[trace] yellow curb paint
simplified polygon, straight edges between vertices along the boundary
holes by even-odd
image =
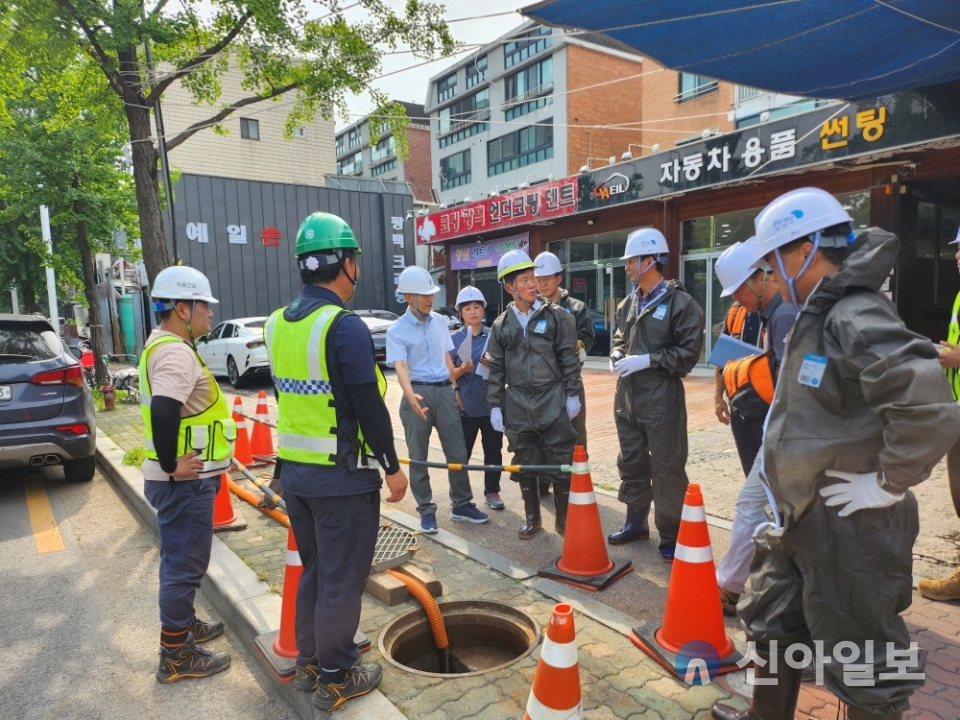
[[[30,479],[25,482],[25,491],[31,526],[35,536],[38,552],[42,553],[59,551],[65,548],[48,496],[41,480],[37,479]]]

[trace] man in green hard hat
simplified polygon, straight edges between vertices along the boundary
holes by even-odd
[[[320,212],[308,216],[299,229],[295,248],[304,290],[290,305],[273,313],[265,325],[265,339],[278,400],[278,456],[284,464],[280,482],[303,568],[297,596],[296,633],[298,656],[294,687],[305,692],[315,691],[313,706],[328,711],[377,687],[383,671],[376,663],[360,664],[355,635],[359,625],[362,595],[373,558],[379,526],[381,476],[377,464],[383,468],[391,502],[402,500],[408,484],[394,450],[392,422],[383,399],[387,384],[375,361],[373,341],[366,324],[343,305],[353,298],[360,271],[357,257],[361,252],[353,231],[340,217]]]

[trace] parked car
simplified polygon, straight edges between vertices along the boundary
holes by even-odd
[[[64,343],[52,323],[40,316],[0,314],[0,468],[31,467],[62,464],[68,481],[86,482],[95,475],[96,423],[92,392],[85,382],[83,368]]]
[[[611,330],[607,328],[605,319],[602,313],[595,311],[591,311],[591,315],[595,336],[594,344],[589,354],[596,356],[609,356],[611,339]]]
[[[374,345],[375,357],[378,363],[385,363],[386,353],[386,331],[399,317],[394,313],[384,310],[359,309],[354,311],[367,325],[370,330]]]
[[[435,307],[434,311],[445,317],[449,330],[452,332],[461,328],[462,326],[457,310],[453,307],[446,306],[444,307]]]
[[[270,369],[263,334],[264,326],[268,318],[264,317],[253,317],[232,320],[220,323],[209,334],[198,339],[197,344],[197,352],[212,374],[218,377],[226,377],[234,388],[240,388],[256,375],[269,375]]]

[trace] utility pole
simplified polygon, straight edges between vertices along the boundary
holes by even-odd
[[[52,264],[46,267],[46,280],[49,305],[50,319],[53,324],[58,335],[61,334],[56,287],[55,273]],[[48,209],[46,205],[41,205],[40,210],[42,237],[47,249],[48,254],[52,262],[53,251]]]
[[[10,290],[11,294],[11,309],[13,314],[19,314],[19,306],[17,289],[15,284],[11,284]]]

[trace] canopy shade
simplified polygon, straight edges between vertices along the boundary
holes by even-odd
[[[640,52],[671,69],[790,95],[858,101],[904,90],[942,84],[960,79],[960,1],[948,0],[750,0],[611,0],[599,3],[576,0],[549,0],[525,8],[522,14],[542,24],[599,33],[632,50]]]

